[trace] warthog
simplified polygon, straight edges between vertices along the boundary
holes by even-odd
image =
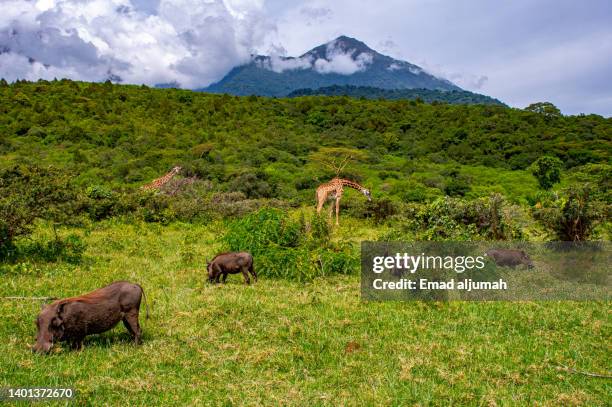
[[[533,268],[534,266],[532,261],[525,251],[521,250],[503,249],[491,249],[486,252],[487,256],[491,257],[498,266],[509,266],[513,268],[518,265],[522,264],[527,266],[529,268]]]
[[[235,274],[241,272],[243,274],[246,284],[250,284],[249,271],[252,275],[256,283],[257,279],[257,275],[253,266],[253,258],[251,254],[247,252],[229,252],[220,254],[207,263],[208,278],[211,283],[214,282],[219,283],[220,276],[223,275],[223,283],[225,283],[228,274]]]
[[[58,300],[43,307],[36,320],[37,330],[37,336],[36,343],[32,350],[36,352],[49,352],[55,342],[63,341],[69,342],[72,349],[80,349],[85,336],[104,332],[113,328],[119,321],[123,321],[123,323],[138,345],[141,341],[141,329],[138,321],[141,298],[145,293],[139,285],[123,281],[119,281],[81,296]]]

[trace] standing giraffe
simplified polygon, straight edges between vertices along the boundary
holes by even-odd
[[[175,175],[179,173],[182,168],[179,166],[175,166],[164,176],[154,180],[154,181],[141,187],[142,190],[158,190],[164,185],[172,179]]]
[[[320,213],[326,200],[335,200],[336,220],[336,225],[339,225],[339,206],[343,191],[343,187],[346,186],[357,190],[367,197],[370,202],[371,200],[371,195],[369,190],[357,183],[346,179],[335,177],[330,181],[319,186],[316,191],[317,203],[317,213]],[[333,210],[333,201],[330,207],[330,218]]]

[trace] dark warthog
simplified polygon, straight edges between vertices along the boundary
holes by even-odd
[[[529,268],[533,268],[534,266],[532,261],[525,251],[521,250],[501,249],[491,249],[486,252],[487,256],[491,257],[498,266],[509,266],[513,268],[518,265],[522,264],[527,266]]]
[[[48,352],[52,347],[54,342],[63,341],[69,342],[72,349],[80,349],[85,336],[104,332],[113,328],[119,321],[123,321],[123,323],[138,345],[141,340],[141,330],[138,319],[141,300],[144,292],[139,285],[123,281],[119,281],[81,296],[59,300],[45,306],[36,319],[37,331],[36,343],[32,350],[36,352]]]
[[[225,283],[228,274],[235,274],[241,272],[243,274],[246,284],[250,284],[249,272],[252,274],[255,282],[258,280],[253,265],[253,258],[251,254],[247,252],[230,252],[220,254],[207,263],[208,278],[210,282],[214,282],[219,283],[220,276],[223,275],[223,283]]]

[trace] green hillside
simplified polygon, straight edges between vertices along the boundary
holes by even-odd
[[[438,102],[453,104],[483,104],[507,106],[500,101],[491,97],[462,90],[453,90],[447,91],[424,89],[385,89],[366,86],[354,86],[348,85],[344,86],[335,85],[316,89],[305,88],[296,90],[288,94],[287,97],[311,96],[315,95],[326,96],[346,96],[360,98],[398,100],[420,100],[427,103]]]
[[[271,186],[275,197],[290,198],[305,185],[330,176],[329,171],[312,159],[318,151],[333,148],[353,149],[357,152],[350,168],[358,178],[378,184],[411,178],[430,167],[477,166],[505,171],[523,171],[540,156],[551,155],[559,158],[567,170],[593,163],[609,163],[612,120],[595,115],[563,117],[496,106],[433,105],[411,101],[374,101],[337,97],[310,97],[283,99],[213,95],[181,90],[63,81],[22,83],[0,87],[0,150],[3,167],[19,164],[53,165],[73,172],[81,184],[138,185],[162,174],[178,163],[188,168],[188,173],[219,183],[230,183],[245,172],[252,173]]]
[[[514,204],[531,205],[558,197],[540,189],[531,165],[542,156],[551,157],[559,162],[562,178],[553,181],[556,189],[589,182],[597,199],[609,202],[612,120],[596,116],[561,116],[552,105],[538,104],[525,111],[500,106],[433,104],[405,100],[389,101],[317,96],[280,99],[205,94],[183,90],[62,81],[17,84],[0,86],[0,140],[1,168],[9,169],[16,165],[48,167],[63,171],[70,176],[70,184],[82,189],[101,188],[105,191],[137,191],[140,186],[164,174],[175,165],[183,166],[181,177],[195,177],[203,191],[195,195],[209,200],[219,193],[239,193],[238,197],[217,199],[242,200],[271,199],[282,205],[314,205],[313,188],[336,175],[328,164],[350,156],[349,164],[341,174],[365,185],[372,190],[377,205],[390,205],[387,209],[367,207],[364,200],[351,199],[342,204],[355,216],[371,216],[378,211],[393,213],[408,203],[427,204],[446,196],[469,199],[485,198],[496,192]],[[139,205],[133,196],[120,212]],[[259,204],[241,203],[247,212]]]
[[[221,215],[246,213],[270,202],[283,206],[314,206],[314,187],[336,175],[328,164],[351,157],[342,175],[368,186],[376,199],[367,205],[364,199],[347,199],[342,204],[353,217],[389,216],[406,210],[406,204],[429,205],[446,196],[471,201],[499,193],[508,202],[528,208],[540,202],[564,202],[558,194],[541,189],[533,171],[533,163],[541,157],[558,162],[561,177],[553,180],[554,190],[589,185],[594,199],[610,203],[610,161],[612,120],[596,116],[563,116],[550,104],[536,104],[525,111],[492,105],[425,104],[419,101],[360,100],[346,97],[315,96],[279,99],[208,94],[183,90],[65,81],[22,83],[0,86],[0,169],[37,166],[65,172],[70,178],[70,184],[89,194],[85,208],[110,198],[113,207],[102,210],[103,216],[128,212],[149,204],[150,220],[210,217],[222,206]],[[198,192],[184,203],[156,196],[152,202],[138,198],[138,187],[168,172],[174,165],[182,165],[181,178],[195,177]],[[129,195],[119,200],[118,192]]]

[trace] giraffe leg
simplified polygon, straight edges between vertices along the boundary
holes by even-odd
[[[340,200],[339,196],[336,200],[336,225],[339,226],[339,210]]]
[[[324,204],[324,201],[323,200],[319,200],[317,207],[317,212],[319,215],[321,211]]]
[[[323,194],[317,193],[317,213],[320,214],[325,202],[325,197],[321,195]]]

